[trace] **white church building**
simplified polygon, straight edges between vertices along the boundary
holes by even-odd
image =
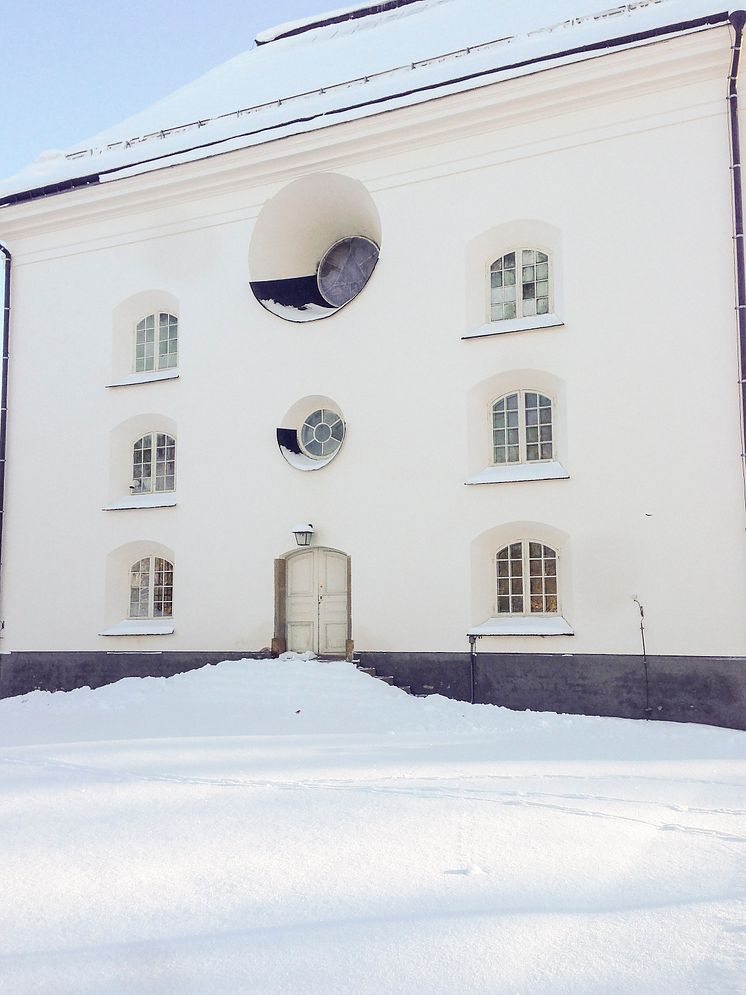
[[[0,695],[105,683],[127,675],[168,674],[222,659],[295,650],[358,661],[414,690],[524,708],[654,717],[746,727],[746,497],[745,493],[746,301],[740,171],[744,100],[738,87],[745,12],[711,0],[646,0],[609,7],[609,0],[389,0],[267,30],[248,51],[80,147],[44,157],[0,186],[0,235],[4,298]]]

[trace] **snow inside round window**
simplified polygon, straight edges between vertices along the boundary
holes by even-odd
[[[265,310],[289,322],[312,322],[333,316],[360,295],[371,279],[378,260],[382,239],[381,224],[376,205],[371,195],[360,181],[338,174],[326,172],[309,174],[286,185],[264,204],[253,228],[249,249],[249,284],[255,298]]]
[[[314,460],[328,459],[338,451],[342,443],[344,435],[344,422],[338,413],[332,410],[322,408],[315,411],[306,418],[300,430],[300,444],[305,453]]]
[[[318,266],[317,277],[319,291],[326,302],[333,307],[339,308],[350,302],[360,293],[367,283],[378,261],[379,247],[370,239],[359,236],[353,236],[338,241],[325,253]]]

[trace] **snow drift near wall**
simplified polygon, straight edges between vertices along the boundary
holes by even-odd
[[[419,699],[359,671],[346,662],[322,662],[289,652],[278,660],[250,660],[228,661],[168,678],[129,678],[97,689],[83,688],[67,692],[36,692],[0,701],[0,746],[106,740],[163,739],[174,737],[258,736],[432,733],[466,735],[482,733],[504,744],[504,757],[544,756],[678,758],[683,743],[696,743],[703,751],[733,748],[736,756],[746,755],[746,734],[697,726],[580,716],[561,716],[550,713],[515,712],[494,705],[472,705],[435,695]]]

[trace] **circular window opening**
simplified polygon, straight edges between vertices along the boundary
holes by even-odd
[[[319,394],[300,399],[287,411],[276,433],[279,449],[285,460],[294,468],[307,471],[322,469],[339,453],[345,438],[346,426],[341,410],[333,399]]]
[[[249,281],[251,290],[262,307],[287,321],[296,322],[316,321],[333,315],[359,295],[371,278],[378,261],[381,242],[381,226],[375,203],[361,182],[340,174],[317,173],[292,182],[265,203],[256,221],[249,246]]]
[[[371,240],[357,235],[337,241],[324,255],[318,267],[317,280],[320,293],[329,304],[336,308],[342,307],[356,297],[366,285],[378,261],[379,247]]]
[[[333,456],[341,446],[344,435],[344,424],[339,414],[334,411],[326,409],[318,409],[308,416],[301,427],[300,438],[301,446],[305,453],[313,459],[322,459]]]

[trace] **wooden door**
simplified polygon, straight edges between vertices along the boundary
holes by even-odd
[[[294,554],[287,559],[287,600],[286,605],[287,649],[296,652],[311,652],[344,656],[348,631],[348,560],[346,555],[332,550],[313,548]]]
[[[348,561],[346,555],[330,550],[318,549],[318,578],[319,592],[318,653],[345,656],[348,627],[348,592],[347,587]]]

